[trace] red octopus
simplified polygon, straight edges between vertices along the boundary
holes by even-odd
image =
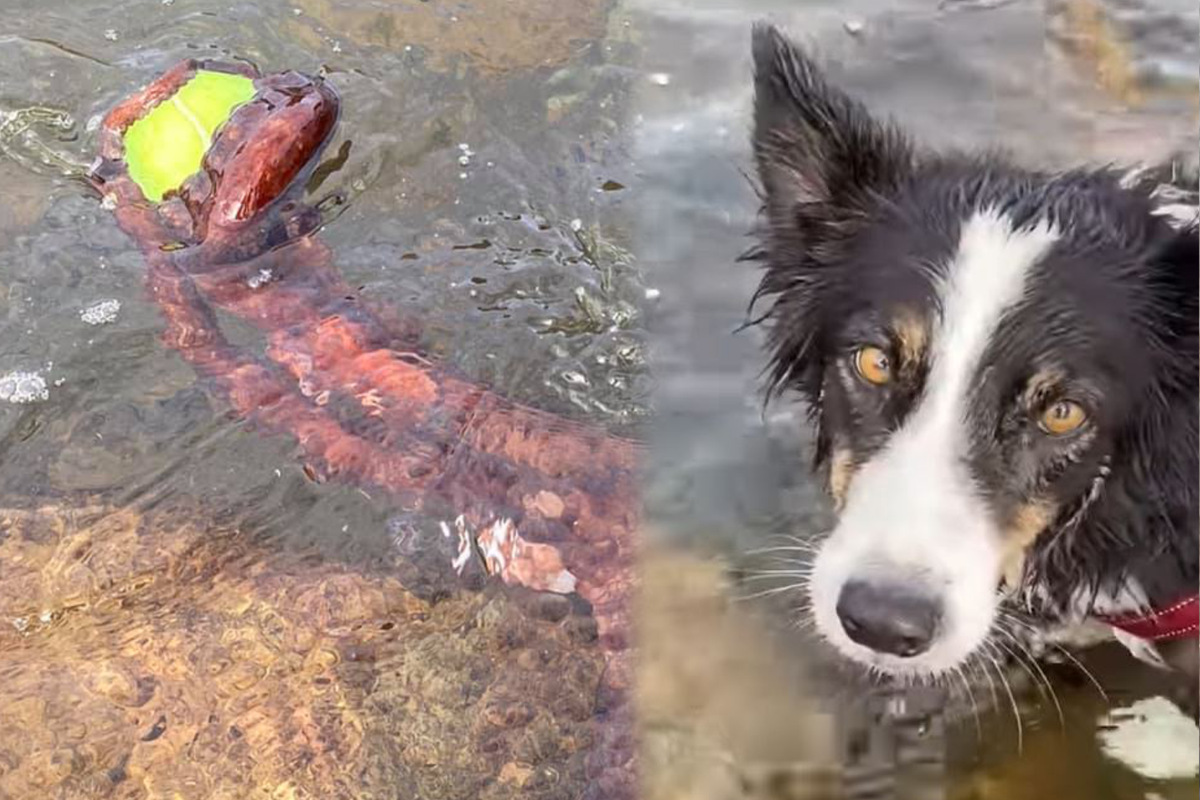
[[[304,182],[337,123],[340,99],[329,83],[293,72],[263,76],[247,66],[190,60],[179,64],[109,112],[100,129],[100,154],[88,177],[148,261],[148,288],[166,318],[165,341],[216,387],[238,414],[268,430],[294,436],[306,460],[305,471],[316,480],[335,479],[383,489],[413,506],[453,508],[463,551],[456,567],[478,553],[489,573],[536,590],[578,593],[591,604],[607,659],[606,681],[611,699],[595,754],[598,797],[620,797],[633,793],[631,718],[627,697],[630,679],[629,608],[639,515],[636,480],[641,448],[632,442],[516,404],[458,376],[414,351],[415,324],[387,319],[367,306],[336,272],[330,249],[317,238],[319,212],[299,201]],[[237,108],[215,137],[199,171],[158,204],[147,201],[125,167],[123,135],[127,128],[177,91],[200,69],[236,73],[255,80],[256,98]],[[269,343],[261,355],[230,345],[218,325],[218,310],[257,326]]]

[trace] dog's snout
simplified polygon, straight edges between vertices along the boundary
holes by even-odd
[[[835,610],[848,637],[855,642],[876,651],[906,658],[918,655],[929,649],[937,632],[942,614],[942,605],[938,599],[899,584],[853,580],[843,586]]]

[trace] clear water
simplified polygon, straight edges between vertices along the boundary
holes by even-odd
[[[629,434],[639,431],[649,402],[644,355],[646,298],[630,254],[627,195],[633,169],[623,132],[634,49],[608,3],[507,0],[448,4],[408,0],[297,0],[286,2],[5,0],[0,11],[0,372],[37,374],[48,397],[0,407],[0,796],[6,798],[579,797],[594,776],[588,764],[602,660],[588,611],[494,585],[461,587],[452,580],[443,537],[412,538],[437,520],[417,519],[388,497],[353,486],[312,483],[288,437],[271,437],[236,419],[159,336],[164,323],[145,287],[145,260],[77,177],[93,158],[99,115],[182,58],[248,59],[265,72],[290,69],[326,75],[343,97],[342,121],[308,201],[340,194],[346,201],[321,234],[348,284],[401,319],[419,318],[428,353],[519,402]],[[249,348],[262,347],[259,334],[225,319],[227,336]]]

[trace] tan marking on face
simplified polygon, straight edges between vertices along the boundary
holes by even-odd
[[[1004,531],[1002,566],[1002,577],[1007,587],[1014,588],[1020,585],[1026,554],[1037,538],[1051,523],[1058,507],[1050,500],[1040,499],[1028,502],[1019,507]]]
[[[834,500],[836,510],[840,511],[844,506],[847,493],[856,468],[852,452],[847,448],[839,448],[834,451],[830,462],[829,483],[829,491]]]
[[[912,369],[921,363],[928,345],[929,333],[927,321],[918,313],[910,309],[904,309],[898,314],[893,323],[893,330],[898,342],[901,368],[907,371]]]

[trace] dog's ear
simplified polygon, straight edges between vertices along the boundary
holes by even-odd
[[[827,84],[814,63],[773,26],[758,24],[753,29],[752,44],[755,80],[754,147],[760,181],[765,192],[768,213],[773,223],[786,223],[809,208],[833,205],[852,207],[855,194],[886,188],[911,168],[912,149],[906,138],[893,126],[874,121],[861,105]]]
[[[823,300],[826,289],[838,279],[838,270],[826,269],[837,254],[836,242],[846,238],[871,193],[884,194],[913,169],[913,147],[895,127],[874,120],[861,105],[827,84],[814,63],[774,27],[756,24],[751,42],[755,74],[754,149],[765,202],[765,224],[759,231],[759,244],[746,258],[765,262],[766,272],[752,302],[774,296],[771,308],[759,321],[769,321],[768,347],[772,353],[767,397],[787,387],[801,390],[814,410],[818,409],[824,373],[822,337],[828,311]]]

